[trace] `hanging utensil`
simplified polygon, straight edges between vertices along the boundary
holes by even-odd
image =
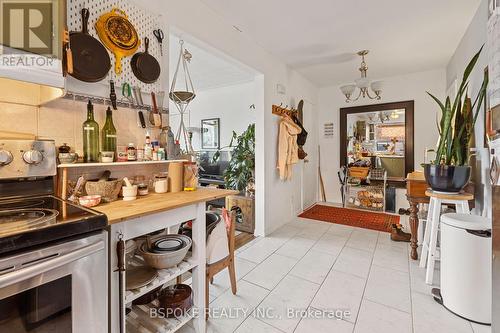
[[[100,16],[95,25],[99,37],[102,42],[115,56],[115,73],[119,75],[122,73],[121,59],[124,57],[133,55],[137,50],[140,44],[140,41],[136,30],[129,20],[125,12],[117,8],[113,8],[111,11]]]
[[[125,321],[124,314],[124,283],[125,261],[125,242],[122,235],[120,233],[116,248],[117,260],[117,269],[114,271],[119,273],[119,283],[118,285],[119,289],[118,296],[119,294],[119,321],[120,333],[125,333],[124,322]]]
[[[63,59],[62,57],[63,65],[63,75],[65,76],[68,74],[72,74],[73,72],[73,57],[71,48],[70,41],[69,33],[67,28],[65,28],[63,34]]]
[[[168,114],[168,109],[163,107],[165,94],[165,91],[160,91],[156,93],[156,97],[157,107],[159,112],[164,114]]]
[[[142,107],[144,105],[143,102],[142,95],[140,87],[136,86],[135,85],[132,89],[136,103],[137,103],[138,107]],[[138,111],[138,115],[140,127],[145,128],[146,128],[146,122],[143,111],[139,109]]]
[[[112,106],[114,110],[117,110],[117,97],[116,95],[114,81],[112,80],[110,80],[110,99]]]
[[[142,95],[140,87],[136,86],[135,85],[132,89],[134,96],[136,102],[138,106],[142,106],[144,105],[143,102]]]
[[[135,103],[134,102],[134,100],[132,96],[132,89],[129,83],[125,82],[122,85],[122,96],[131,104]]]
[[[149,38],[145,37],[144,40],[145,51],[136,53],[132,58],[130,63],[133,72],[136,77],[141,81],[145,83],[154,83],[159,78],[161,69],[159,64],[157,60],[148,52],[149,46]]]
[[[163,56],[162,47],[162,43],[164,39],[164,34],[162,30],[160,29],[155,29],[157,30],[153,30],[153,34],[157,40],[159,44],[160,51],[160,55]]]
[[[150,117],[149,119],[151,124],[156,127],[161,128],[161,122],[162,124],[161,117],[161,116],[158,110],[155,93],[153,92],[151,92],[152,106],[152,112],[150,113]]]
[[[73,72],[69,74],[79,80],[86,82],[98,82],[106,77],[111,67],[109,55],[104,46],[95,38],[88,33],[88,28],[89,10],[86,8],[82,8],[81,12],[82,18],[82,31],[78,32],[70,32],[70,43],[73,56]]]

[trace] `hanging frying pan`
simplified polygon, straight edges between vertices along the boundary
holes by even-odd
[[[105,78],[110,70],[111,64],[109,55],[104,46],[95,38],[88,33],[88,28],[89,10],[83,7],[81,12],[82,18],[82,32],[70,32],[70,43],[73,56],[73,72],[69,74],[81,81],[90,82],[96,82]]]
[[[148,52],[149,44],[149,38],[145,37],[144,39],[145,51],[134,54],[131,60],[131,67],[134,74],[139,80],[145,83],[154,83],[158,78],[160,74],[160,66],[157,60]]]
[[[102,42],[115,56],[115,73],[119,75],[122,71],[121,60],[124,57],[133,55],[137,50],[140,44],[140,41],[136,30],[129,20],[125,12],[117,8],[113,8],[111,12],[101,15],[97,21],[95,26],[99,37]]]

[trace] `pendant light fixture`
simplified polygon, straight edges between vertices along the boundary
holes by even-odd
[[[196,96],[188,67],[192,57],[191,53],[183,47],[184,41],[180,39],[180,52],[175,72],[173,78],[169,94],[169,98],[173,101],[180,114],[180,124],[176,136],[176,140],[180,143],[182,137],[186,153],[189,154],[195,153],[192,147],[190,135],[185,125],[184,118],[185,113],[189,104]]]
[[[367,50],[362,50],[357,53],[362,59],[362,61],[359,70],[361,72],[361,76],[359,79],[355,80],[355,84],[344,85],[340,87],[341,92],[345,95],[347,103],[357,101],[360,97],[380,100],[381,98],[382,81],[375,81],[371,82],[367,77],[367,73],[368,67],[365,61],[365,56],[370,52]],[[352,98],[352,97],[357,87],[359,89],[359,93],[356,98]],[[370,93],[370,87],[374,94],[373,97]]]

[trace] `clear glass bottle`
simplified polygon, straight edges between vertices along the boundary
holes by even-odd
[[[170,126],[167,126],[167,143],[165,149],[166,159],[174,159],[175,157],[175,140],[174,135],[172,131]]]
[[[112,111],[110,107],[106,111],[106,119],[105,124],[102,130],[102,151],[114,152],[115,157],[117,156],[116,152],[117,146],[117,132],[115,127],[113,123],[112,115]]]
[[[94,113],[93,106],[91,100],[89,100],[87,106],[87,120],[83,123],[82,127],[83,133],[83,154],[84,162],[98,162],[99,146],[99,127],[98,123],[94,119]]]
[[[168,135],[167,127],[162,127],[162,129],[159,135],[159,144],[161,148],[165,148],[167,147],[167,143]]]
[[[144,160],[149,161],[151,161],[153,158],[153,146],[152,146],[150,137],[148,132],[148,134],[146,134],[146,136],[144,148]]]

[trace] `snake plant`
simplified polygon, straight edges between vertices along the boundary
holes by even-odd
[[[436,152],[436,158],[432,163],[436,165],[447,165],[464,166],[468,165],[469,155],[469,145],[474,134],[473,129],[480,111],[486,99],[486,90],[488,82],[488,78],[486,72],[479,92],[472,104],[468,94],[469,82],[469,77],[477,62],[483,48],[482,46],[468,64],[464,72],[462,80],[452,104],[451,99],[448,95],[443,103],[436,97],[428,92],[429,96],[433,98],[439,106],[441,110],[441,118],[437,125],[439,134],[439,140]]]

